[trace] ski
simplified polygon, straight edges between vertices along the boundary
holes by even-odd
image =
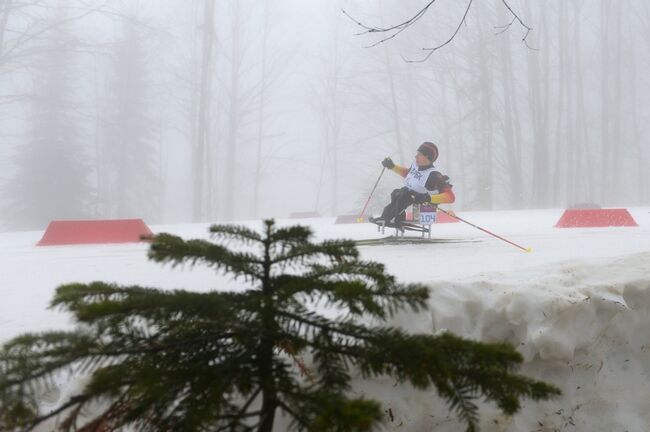
[[[398,224],[392,223],[385,223],[379,219],[375,219],[371,218],[369,221],[377,225],[379,229],[386,228],[391,228],[396,229],[402,231],[410,231],[424,233],[429,233],[429,226],[426,226],[410,222],[411,221],[402,221]]]
[[[388,237],[368,239],[354,240],[355,244],[358,246],[391,245],[402,244],[441,244],[456,243],[479,242],[481,241],[478,239],[461,239],[439,238],[409,237],[410,236],[388,236]]]

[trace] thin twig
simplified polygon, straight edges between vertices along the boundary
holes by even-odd
[[[499,35],[503,33],[509,29],[516,19],[514,16],[511,21],[507,24],[502,26],[495,26],[495,29],[501,29],[494,35]]]
[[[520,23],[520,25],[526,29],[524,36],[521,41],[525,44],[526,47],[532,50],[539,50],[532,47],[528,44],[527,39],[528,36],[533,29],[529,26],[523,22],[523,21],[514,11],[507,2],[506,0],[502,0],[502,2],[508,10],[513,16],[513,20],[511,22],[508,27],[516,20]]]
[[[370,27],[362,23],[355,19],[344,10],[341,11],[349,18],[358,25],[367,30],[359,34],[378,32],[387,32],[409,26],[418,20],[428,9],[436,0],[431,0],[428,4],[411,18],[403,22],[393,26],[384,28],[376,27]]]
[[[342,9],[343,14],[365,30],[355,35],[362,35],[368,33],[385,33],[397,30],[396,32],[389,36],[365,47],[366,48],[370,48],[392,39],[416,22],[425,14],[428,9],[436,0],[431,0],[426,6],[409,19],[403,22],[393,26],[384,28],[376,27],[370,27],[353,18],[352,16]]]
[[[456,29],[449,39],[443,43],[433,48],[425,48],[421,49],[429,52],[423,59],[419,60],[412,60],[410,61],[406,59],[407,63],[421,63],[429,59],[432,54],[437,50],[443,47],[451,42],[455,37],[459,31],[461,27],[465,21],[474,0],[470,0],[467,6],[463,16]]]

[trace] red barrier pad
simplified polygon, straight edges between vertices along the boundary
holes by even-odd
[[[460,221],[459,220],[453,217],[448,215],[442,211],[438,211],[436,217],[436,223],[457,223]],[[453,215],[456,214],[452,211],[448,212]]]
[[[630,226],[638,226],[630,214],[627,209],[567,209],[563,214],[555,226],[561,228],[590,227]]]
[[[124,219],[120,220],[57,220],[50,222],[42,238],[36,245],[41,246],[56,245],[85,244],[129,243],[141,241],[141,236],[146,235],[152,235],[151,231],[143,221],[142,219]]]

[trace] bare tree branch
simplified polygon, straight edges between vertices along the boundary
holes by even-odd
[[[457,27],[454,32],[447,41],[433,48],[423,48],[423,50],[429,51],[426,56],[419,60],[408,60],[401,56],[407,63],[420,63],[424,62],[429,59],[432,54],[437,50],[443,47],[451,42],[455,38],[459,31],[461,27],[465,21],[474,0],[470,0],[467,6],[463,16]]]
[[[510,23],[505,26],[502,26],[503,30],[497,33],[498,34],[502,33],[506,30],[513,24],[515,20],[519,22],[520,25],[526,29],[526,31],[523,38],[522,37],[522,41],[526,46],[527,48],[535,50],[539,50],[530,46],[527,41],[528,36],[533,29],[523,22],[519,16],[517,15],[506,1],[507,0],[502,0],[502,2],[508,10],[513,16],[513,18]]]
[[[411,18],[397,25],[385,28],[369,27],[356,20],[344,10],[342,10],[343,14],[345,15],[359,26],[366,30],[357,34],[358,35],[362,35],[368,33],[384,33],[393,31],[397,31],[390,36],[383,39],[366,47],[373,47],[395,37],[416,22],[426,13],[428,9],[436,0],[431,0],[427,5]]]
[[[89,15],[102,11],[108,2],[108,0],[106,0],[99,6],[88,9],[83,9],[83,12],[78,15],[67,18],[65,18],[51,24],[47,25],[32,33],[26,32],[22,33],[19,37],[11,41],[11,45],[7,41],[7,46],[5,51],[5,55],[9,56],[18,48],[26,44],[27,41],[36,39],[40,36],[45,34],[56,28],[63,26],[71,22],[77,21]]]
[[[353,17],[343,9],[342,13],[365,31],[356,34],[357,36],[372,33],[384,33],[390,35],[380,40],[365,47],[366,48],[374,47],[389,40],[394,38],[402,32],[413,25],[423,17],[430,7],[434,4],[436,0],[430,0],[423,8],[410,18],[398,24],[388,27],[373,27],[363,23]],[[422,48],[423,51],[429,51],[424,57],[418,60],[410,60],[402,56],[403,60],[408,63],[421,63],[427,61],[435,51],[449,44],[458,34],[462,25],[466,22],[467,17],[474,0],[469,0],[464,13],[456,28],[450,37],[442,43],[432,48]],[[522,41],[528,49],[534,49],[527,42],[527,37],[533,29],[524,22],[514,11],[506,0],[501,1],[513,18],[507,25],[495,27],[500,30],[497,34],[501,34],[510,28],[516,20],[526,31],[522,39]]]

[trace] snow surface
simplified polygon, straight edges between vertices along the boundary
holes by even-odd
[[[647,431],[650,425],[650,207],[628,208],[639,227],[559,229],[554,227],[563,210],[468,212],[458,215],[534,251],[528,253],[462,223],[434,225],[433,237],[466,240],[458,243],[359,247],[363,258],[382,262],[401,282],[421,282],[431,286],[431,309],[425,313],[398,315],[392,323],[416,332],[450,332],[484,341],[507,341],[516,346],[526,360],[521,372],[561,387],[563,397],[540,403],[526,402],[521,412],[510,418],[504,417],[491,405],[481,405],[481,431]],[[68,316],[47,307],[55,288],[61,283],[103,281],[166,288],[183,288],[197,291],[243,289],[241,285],[204,267],[166,267],[146,260],[147,244],[91,245],[36,247],[43,232],[0,233],[0,343],[21,333],[72,327]],[[432,392],[420,392],[387,379],[357,383],[354,392],[382,400],[386,414],[386,431],[458,431],[464,428]],[[333,218],[277,221],[282,224],[309,224],[318,238],[375,238],[381,236],[372,224],[335,225]],[[207,238],[207,224],[152,226],[152,232],[171,232],[187,238]],[[64,398],[74,385],[75,377],[59,382],[59,388],[44,395],[44,403],[52,404]],[[260,221],[241,222],[259,230]]]

